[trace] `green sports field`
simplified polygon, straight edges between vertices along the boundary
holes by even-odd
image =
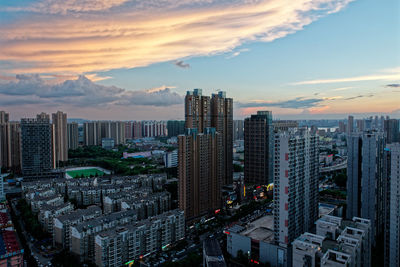
[[[93,168],[94,169],[89,169],[75,170],[67,171],[67,174],[72,177],[74,178],[79,177],[79,179],[82,175],[82,173],[84,177],[96,176],[97,173],[97,176],[103,176],[105,173],[97,169]]]

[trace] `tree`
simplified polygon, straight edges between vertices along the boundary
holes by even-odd
[[[334,178],[334,181],[337,186],[342,187],[346,187],[347,179],[347,175],[343,173],[341,173],[337,174]]]

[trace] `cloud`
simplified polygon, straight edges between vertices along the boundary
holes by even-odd
[[[384,69],[384,73],[375,74],[359,76],[343,78],[325,79],[320,79],[303,81],[292,83],[292,85],[304,85],[325,84],[333,83],[354,82],[364,81],[385,80],[399,80],[400,78],[400,68],[395,68],[397,69],[385,70]]]
[[[282,101],[272,102],[260,101],[243,103],[243,102],[238,103],[239,108],[260,107],[278,107],[285,108],[298,109],[302,109],[314,107],[320,103],[325,100],[324,99],[314,98],[307,99],[302,97],[298,97],[293,99]]]
[[[9,63],[0,65],[0,69],[5,73],[44,73],[73,74],[90,73],[115,69],[147,66],[154,63],[173,61],[187,57],[212,55],[232,51],[244,43],[260,41],[269,42],[300,30],[321,17],[341,10],[353,0],[257,0],[253,1],[243,0],[199,0],[195,1],[161,0],[142,1],[124,0],[66,0],[43,0],[33,6],[39,14],[19,15],[16,20],[7,21],[0,26],[0,60]],[[16,11],[24,9],[26,7],[17,7]]]
[[[8,8],[7,11],[25,11],[48,14],[66,14],[71,12],[74,13],[86,12],[99,11],[106,10],[116,6],[119,6],[129,1],[130,0],[61,0],[43,0],[36,3],[31,6],[25,7],[18,7]]]
[[[400,84],[387,84],[386,87],[396,88],[400,88]]]
[[[359,95],[351,97],[345,98],[342,100],[352,100],[360,98],[371,97],[375,96],[373,95],[375,94],[370,94],[368,95]]]
[[[166,87],[147,90],[135,91],[122,89],[114,86],[106,86],[95,83],[84,76],[80,76],[75,80],[66,80],[61,83],[55,84],[44,79],[39,74],[33,75],[16,75],[16,81],[11,81],[4,83],[0,83],[0,94],[8,97],[8,101],[13,100],[7,105],[19,105],[27,103],[62,104],[66,104],[79,107],[86,106],[94,106],[118,104],[119,105],[166,106],[169,106],[182,103],[183,99],[179,94]]]
[[[186,63],[182,62],[184,61],[179,60],[178,61],[174,61],[173,64],[181,68],[190,68],[190,64]]]
[[[355,88],[356,87],[339,87],[341,88],[336,88],[331,91],[343,91]]]
[[[226,59],[230,59],[238,56],[242,53],[244,52],[248,52],[250,50],[245,48],[243,49],[241,49],[237,51],[232,52],[231,54],[226,57]]]

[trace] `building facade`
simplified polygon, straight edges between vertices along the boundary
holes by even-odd
[[[275,135],[274,150],[274,211],[275,241],[282,246],[288,246],[297,237],[303,233],[311,229],[318,217],[318,190],[319,168],[319,157],[318,136],[310,133],[307,129],[298,129],[297,132],[290,133],[286,132]]]
[[[66,162],[68,159],[68,145],[67,118],[67,114],[60,111],[57,111],[57,113],[52,114],[53,134],[54,141],[53,139],[55,149],[54,150],[54,155],[57,166],[59,162]]]
[[[347,192],[347,218],[360,217],[371,220],[371,231],[374,243],[375,241],[375,236],[379,234],[383,231],[384,212],[383,177],[383,160],[384,138],[382,133],[378,132],[366,132],[362,133],[354,133],[348,136],[348,141]]]
[[[385,262],[384,266],[390,267],[391,266],[396,266],[400,261],[400,143],[392,143],[394,144],[389,144],[385,150],[384,164],[384,168],[385,194],[385,212],[384,235],[384,256]]]
[[[273,141],[274,143],[273,135],[272,112],[268,111],[258,111],[257,114],[245,119],[244,126],[245,131],[244,134],[244,172],[245,182],[260,185],[267,185],[273,182]]]
[[[52,127],[48,116],[41,114],[35,119],[30,118],[28,119],[21,119],[21,160],[22,174],[25,175],[32,176],[41,175],[50,171],[54,168],[53,154]]]
[[[67,133],[68,145],[68,149],[77,149],[79,144],[79,135],[78,124],[76,123],[68,123],[67,126]]]

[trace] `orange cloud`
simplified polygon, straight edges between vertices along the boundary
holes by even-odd
[[[245,42],[258,40],[268,42],[300,30],[321,16],[340,10],[353,0],[274,0],[246,1],[238,0],[231,3],[227,1],[195,1],[203,4],[188,8],[170,8],[167,4],[171,2],[173,6],[179,6],[178,1],[161,1],[166,6],[157,7],[157,1],[142,2],[150,6],[137,9],[122,8],[130,0],[115,0],[111,1],[91,0],[80,1],[70,0],[64,5],[55,0],[45,0],[40,2],[45,13],[62,13],[58,16],[42,14],[38,16],[34,15],[17,23],[0,26],[0,60],[12,62],[18,67],[2,71],[10,73],[65,73],[74,74],[144,66],[159,62],[170,61],[186,57],[210,55],[230,51]],[[63,14],[69,11],[79,13],[73,16]],[[101,12],[80,13],[78,12],[101,11]],[[182,1],[188,5],[193,1]],[[60,10],[54,10],[60,5]]]

